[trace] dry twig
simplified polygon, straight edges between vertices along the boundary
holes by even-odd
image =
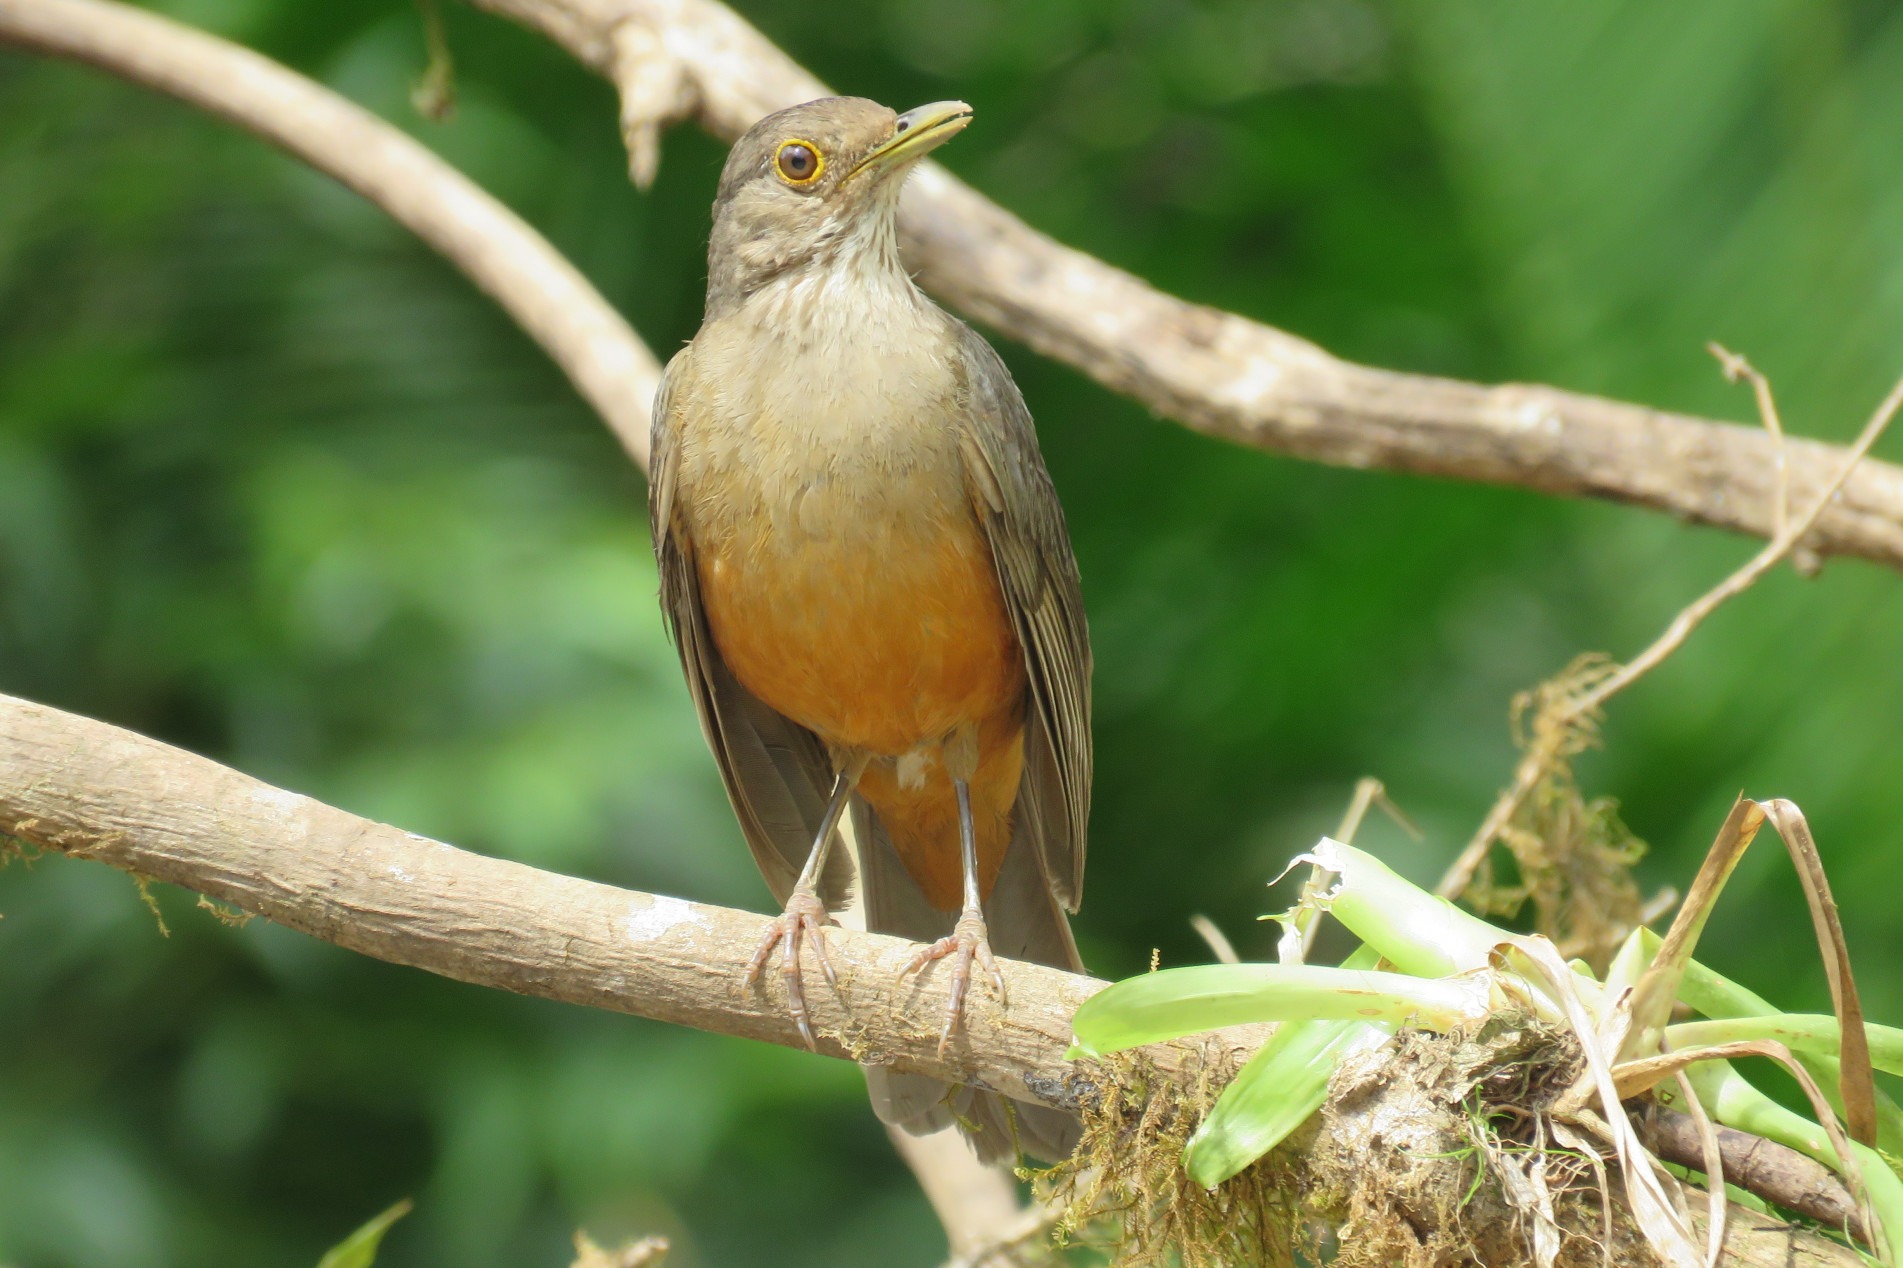
[[[1786,525],[1755,556],[1680,612],[1657,639],[1625,665],[1590,664],[1584,674],[1570,670],[1542,700],[1511,785],[1503,791],[1478,830],[1442,880],[1437,891],[1450,898],[1465,892],[1490,851],[1539,785],[1594,739],[1604,704],[1665,661],[1720,605],[1751,587],[1804,541],[1903,404],[1903,380],[1899,380],[1872,414],[1830,478],[1795,520],[1780,514]],[[1781,435],[1767,387],[1759,393],[1766,410],[1766,429]]]

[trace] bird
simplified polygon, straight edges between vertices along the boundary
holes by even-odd
[[[714,201],[703,324],[666,367],[651,418],[650,516],[662,604],[701,723],[752,856],[781,907],[745,973],[754,986],[777,950],[790,1012],[808,1046],[814,1043],[800,954],[809,946],[832,989],[839,990],[822,931],[856,886],[868,928],[923,943],[902,976],[948,960],[951,988],[939,1038],[941,1054],[958,1031],[974,966],[1003,1000],[997,955],[1082,971],[1068,919],[1081,899],[1092,766],[1089,637],[1069,531],[1021,392],[992,346],[922,293],[901,259],[895,222],[903,183],[919,160],[967,127],[972,107],[952,100],[899,113],[864,98],[834,96],[764,117],[730,149]],[[867,1065],[874,1107],[885,1121],[918,1133],[958,1122],[986,1160],[1069,1154],[1077,1123],[1062,1112]],[[857,853],[838,847],[842,820],[850,823]]]

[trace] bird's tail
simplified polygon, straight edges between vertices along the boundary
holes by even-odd
[[[1012,1163],[1020,1152],[1053,1162],[1070,1156],[1081,1132],[1078,1120],[1059,1109],[1010,1099],[993,1092],[870,1065],[864,1067],[874,1109],[882,1121],[919,1136],[956,1123],[984,1162]],[[996,956],[1035,962],[1075,972],[1083,971],[1065,914],[1056,901],[1042,869],[1029,815],[1022,816],[984,909],[991,947]],[[860,865],[859,892],[868,929],[925,943],[949,934],[957,915],[933,910],[904,868],[872,809],[855,796],[852,825]],[[989,989],[979,973],[974,972],[972,991]]]

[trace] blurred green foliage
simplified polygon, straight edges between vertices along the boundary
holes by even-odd
[[[706,759],[655,608],[639,477],[540,354],[458,276],[362,202],[225,125],[81,69],[0,53],[0,689],[128,725],[372,817],[545,867],[757,909],[765,900]],[[1750,407],[1700,349],[1711,338],[1748,353],[1779,384],[1793,430],[1843,440],[1903,366],[1903,11],[1878,0],[1619,0],[1521,7],[1475,0],[808,0],[757,0],[742,11],[833,85],[899,105],[960,95],[980,112],[945,162],[1033,224],[1188,297],[1262,317],[1368,363],[1472,377],[1532,380],[1742,420]],[[232,930],[165,891],[166,940],[125,877],[51,857],[0,872],[0,1261],[19,1268],[309,1264],[372,1211],[416,1197],[378,1261],[391,1266],[565,1264],[570,1230],[671,1236],[677,1265],[934,1264],[941,1250],[930,1215],[870,1118],[856,1071],[818,1058],[475,990],[359,958],[260,922]],[[1587,648],[1628,655],[1751,547],[1645,513],[1508,491],[1312,467],[1195,438],[1008,344],[1072,522],[1098,651],[1098,789],[1082,946],[1102,974],[1207,959],[1184,919],[1206,910],[1252,955],[1268,954],[1266,878],[1334,821],[1356,776],[1376,773],[1430,834],[1418,848],[1383,827],[1363,839],[1417,879],[1435,875],[1508,775],[1507,698]],[[1647,883],[1684,882],[1737,790],[1799,801],[1822,840],[1874,1016],[1901,1018],[1903,578],[1848,562],[1807,581],[1785,572],[1721,613],[1676,661],[1615,705],[1606,750],[1580,769],[1654,846]],[[402,124],[524,214],[579,264],[664,355],[695,329],[717,144],[678,132],[650,197],[627,187],[610,90],[521,29],[451,6],[459,109],[432,125],[408,105],[425,62],[421,19],[399,0],[171,0],[166,11],[272,54]],[[1703,944],[1707,960],[1790,1008],[1826,1005],[1801,901],[1774,849],[1749,857]]]

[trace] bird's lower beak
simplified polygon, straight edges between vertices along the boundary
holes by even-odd
[[[849,174],[848,181],[865,173],[889,172],[905,168],[961,131],[972,118],[972,107],[961,101],[943,101],[920,106],[899,116],[893,136],[866,156]]]

